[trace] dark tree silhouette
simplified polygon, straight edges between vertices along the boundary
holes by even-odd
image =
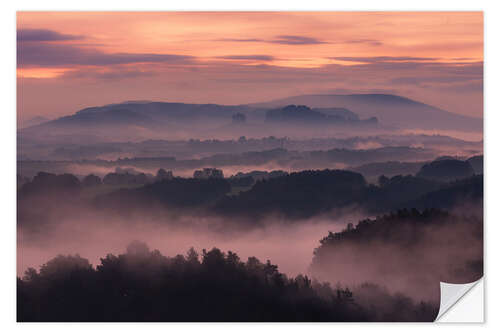
[[[102,182],[101,178],[93,174],[88,174],[82,181],[82,185],[88,187],[93,186],[97,186],[102,184]]]
[[[358,305],[351,291],[340,288],[332,289],[329,285],[313,281],[306,276],[299,275],[295,278],[289,278],[279,272],[277,266],[269,262],[263,263],[251,256],[245,263],[232,251],[225,253],[216,248],[209,251],[204,250],[201,257],[191,248],[185,256],[166,257],[156,250],[150,251],[146,244],[134,241],[127,249],[127,253],[116,256],[108,254],[95,269],[84,259],[77,256],[58,256],[41,267],[39,272],[29,268],[23,278],[17,280],[18,321],[365,321],[379,319],[372,309]],[[411,320],[433,320],[433,311],[428,311],[427,316],[420,318],[413,316]]]
[[[222,214],[239,215],[264,216],[270,213],[279,213],[294,218],[307,217],[324,212],[335,207],[341,207],[358,201],[362,198],[366,183],[362,175],[353,172],[340,170],[323,170],[321,171],[305,171],[294,173],[284,176],[259,181],[248,191],[242,192],[237,196],[227,197],[217,203],[215,211]]]
[[[417,174],[418,177],[420,177],[438,181],[448,182],[466,178],[473,176],[474,170],[470,164],[466,161],[462,161],[454,159],[443,159],[441,160],[437,160],[423,166]]]
[[[165,169],[161,168],[157,171],[157,172],[155,180],[158,181],[166,180],[170,180],[173,179],[173,175],[172,171],[166,171]]]
[[[246,118],[245,114],[240,113],[236,113],[232,115],[232,122],[236,124],[246,123]]]

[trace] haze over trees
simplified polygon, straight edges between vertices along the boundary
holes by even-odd
[[[291,123],[299,124],[303,126],[308,124],[323,125],[339,124],[348,125],[365,125],[367,124],[374,125],[378,123],[377,117],[371,117],[365,120],[360,120],[356,114],[344,108],[316,109],[312,109],[304,105],[289,105],[282,108],[272,109],[266,112],[266,122],[276,122],[284,124]]]
[[[329,234],[320,241],[320,246],[314,250],[311,271],[315,277],[327,281],[351,281],[351,283],[362,283],[369,277],[370,282],[386,285],[391,291],[398,291],[417,299],[439,301],[440,281],[451,283],[467,283],[479,279],[483,274],[483,227],[481,214],[467,217],[451,214],[445,211],[434,209],[420,211],[403,209],[372,219],[365,219],[354,225],[349,223],[343,231]],[[383,262],[377,259],[383,257]]]
[[[482,277],[482,232],[483,170],[482,141],[441,135],[418,134],[407,130],[445,128],[456,130],[478,127],[475,119],[451,114],[421,103],[394,95],[364,94],[301,96],[259,105],[232,105],[131,102],[88,108],[71,115],[21,130],[18,134],[17,220],[20,257],[25,246],[38,261],[40,269],[17,270],[18,321],[433,321],[438,311],[439,281],[464,284]],[[140,242],[133,242],[122,255],[96,253],[95,245],[99,242],[111,248],[137,234],[161,248],[168,257]],[[180,244],[198,246],[203,243],[213,250],[197,252],[192,248],[184,255],[178,255]],[[66,252],[79,246],[86,258]],[[437,115],[432,123],[424,116],[432,113]],[[235,250],[248,256],[247,260],[240,259]]]
[[[164,175],[148,178],[143,174],[109,173],[100,185],[97,176],[90,175],[79,181],[77,177],[68,174],[60,175],[41,173],[22,186],[18,193],[18,212],[20,225],[42,225],[49,220],[58,220],[50,217],[55,212],[59,218],[64,216],[71,217],[77,209],[90,210],[99,214],[117,213],[121,217],[134,212],[150,217],[175,214],[191,216],[207,216],[225,218],[237,218],[237,222],[231,224],[255,227],[263,222],[270,223],[267,218],[271,216],[282,217],[290,223],[325,214],[341,215],[346,211],[354,210],[370,214],[378,214],[402,208],[435,208],[452,209],[466,204],[479,206],[482,202],[483,190],[483,175],[474,176],[455,181],[433,180],[409,175],[388,177],[381,175],[376,184],[368,184],[362,174],[344,170],[312,170],[292,173],[278,172],[251,172],[225,178],[215,169],[205,169],[205,174],[192,178],[175,177],[166,171]]]

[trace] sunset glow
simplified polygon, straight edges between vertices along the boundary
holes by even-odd
[[[17,180],[16,225],[17,235],[17,322],[364,322],[433,322],[454,303],[451,292],[444,292],[442,281],[463,293],[484,277],[484,217],[483,12],[114,12],[17,12]]]
[[[480,117],[482,113],[482,73],[483,49],[483,18],[480,12],[191,12],[19,12],[17,18],[18,40],[18,84],[23,86],[21,94],[26,94],[21,111],[24,115],[44,114],[50,116],[66,114],[89,104],[84,94],[72,96],[71,101],[61,97],[54,103],[57,86],[78,86],[95,97],[95,105],[121,101],[125,95],[141,99],[199,102],[213,102],[228,104],[255,102],[302,93],[319,93],[341,91],[361,92],[371,90],[388,91],[419,99],[454,112]],[[37,108],[29,102],[37,98]],[[40,100],[40,92],[49,100]],[[120,92],[115,91],[118,84]]]

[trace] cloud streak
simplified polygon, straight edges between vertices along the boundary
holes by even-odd
[[[44,29],[19,29],[17,32],[17,42],[44,42],[65,41],[83,40],[86,37],[79,35],[63,34],[55,31]]]
[[[256,60],[267,61],[271,61],[275,59],[273,56],[265,55],[228,55],[226,56],[221,56],[217,57],[218,59],[233,60]]]
[[[306,36],[294,35],[279,35],[272,39],[245,38],[229,38],[217,39],[216,41],[232,42],[255,43],[269,43],[274,44],[295,45],[305,45],[324,44],[328,44],[327,42],[311,37]]]
[[[375,46],[380,46],[384,44],[381,41],[373,39],[355,39],[353,40],[348,40],[338,43],[341,44],[369,44]]]
[[[343,40],[335,42],[324,41],[316,38],[306,36],[292,35],[279,35],[273,39],[265,40],[267,39],[249,38],[226,38],[214,40],[214,41],[225,42],[258,43],[284,44],[287,45],[303,45],[326,44],[368,44],[374,46],[380,46],[384,44],[380,41],[375,39],[359,39]]]
[[[436,61],[440,58],[430,57],[421,57],[401,56],[397,57],[389,56],[378,56],[374,57],[330,57],[330,59],[335,60],[351,62],[377,63],[398,62],[415,62]]]
[[[135,53],[105,53],[96,49],[90,49],[72,45],[47,43],[33,43],[18,43],[17,48],[17,62],[19,68],[34,66],[45,67],[84,66],[105,66],[127,64],[150,63],[184,64],[194,62],[194,57],[185,55],[169,54]]]
[[[213,40],[215,41],[228,42],[266,42],[266,41],[262,39],[250,38],[224,38],[220,39]]]
[[[325,42],[311,37],[292,35],[280,35],[275,39],[268,42],[271,43],[279,44],[296,45],[302,45],[323,44],[328,44]]]

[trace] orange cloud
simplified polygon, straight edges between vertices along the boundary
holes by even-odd
[[[263,54],[284,60],[289,59],[317,59],[346,56],[409,56],[451,58],[457,55],[482,61],[482,13],[478,12],[280,12],[137,12],[48,12],[19,12],[17,20],[18,29],[49,29],[65,35],[86,36],[86,42],[97,45],[102,52],[117,53],[143,53],[174,54],[210,58],[234,54]],[[296,66],[301,62],[291,61]]]

